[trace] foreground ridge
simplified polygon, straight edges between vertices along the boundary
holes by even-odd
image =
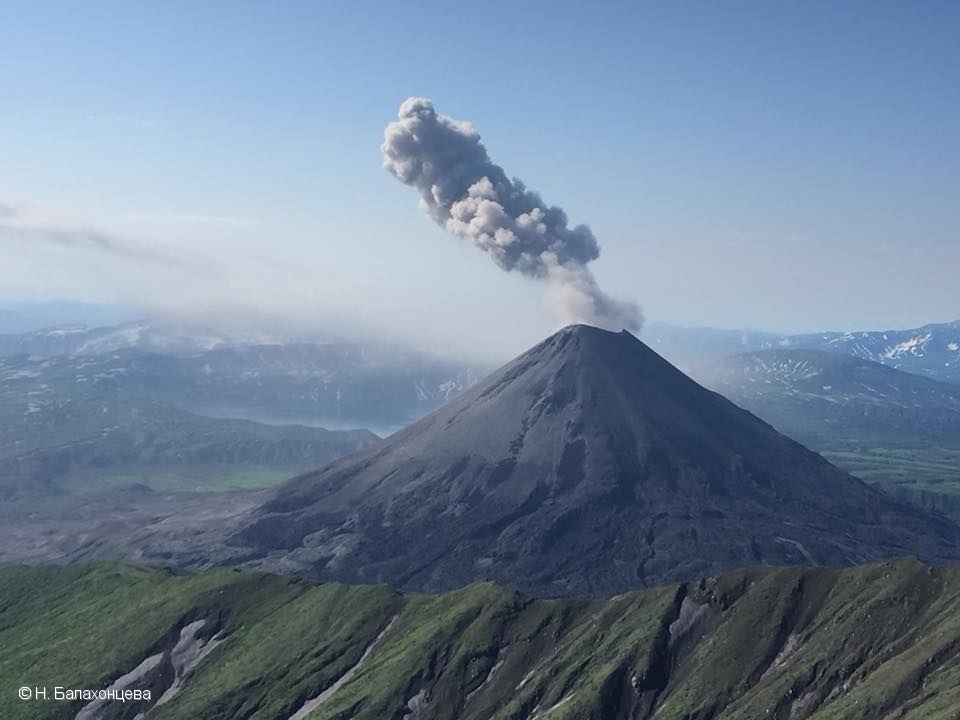
[[[486,582],[438,595],[405,595],[381,586],[317,585],[289,578],[225,570],[176,577],[164,571],[108,564],[0,569],[0,643],[6,688],[0,695],[0,717],[72,718],[80,708],[57,702],[20,702],[15,693],[20,685],[101,689],[154,659],[130,688],[149,689],[155,703],[148,718],[357,719],[509,720],[607,718],[759,718],[872,720],[883,718],[953,720],[960,705],[960,568],[933,570],[910,558],[840,571],[821,568],[754,568],[700,581],[626,594],[603,600],[538,600]],[[114,704],[127,718],[151,708],[127,702]],[[56,640],[57,652],[35,653]]]

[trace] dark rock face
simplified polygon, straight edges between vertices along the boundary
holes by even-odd
[[[732,567],[761,564],[812,563],[845,565],[912,553],[932,563],[960,558],[960,527],[904,506],[839,470],[747,412],[696,384],[627,332],[613,333],[578,325],[555,334],[456,399],[382,443],[282,485],[231,539],[235,554],[252,564],[346,581],[375,581],[418,590],[450,588],[484,577],[540,594],[600,594],[710,575]]]

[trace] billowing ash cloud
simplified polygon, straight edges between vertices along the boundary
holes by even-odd
[[[509,179],[503,169],[492,162],[474,126],[437,113],[429,99],[409,98],[400,105],[399,119],[387,125],[383,145],[384,167],[402,182],[420,191],[422,206],[435,222],[450,232],[464,238],[489,254],[496,264],[506,271],[514,270],[549,283],[548,301],[564,323],[583,322],[611,329],[638,330],[643,320],[638,307],[632,302],[611,297],[602,292],[586,264],[598,257],[601,249],[589,228],[584,225],[570,227],[563,209],[546,205],[537,193],[528,190],[519,179]]]

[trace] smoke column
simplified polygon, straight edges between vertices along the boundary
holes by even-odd
[[[412,97],[401,103],[398,120],[387,124],[383,146],[384,168],[404,183],[420,191],[422,207],[438,225],[487,252],[499,267],[547,282],[549,303],[563,323],[583,322],[613,330],[639,330],[643,320],[639,309],[635,303],[610,297],[600,289],[587,264],[598,257],[601,249],[589,228],[582,224],[571,228],[562,208],[546,205],[537,193],[528,190],[519,179],[509,179],[503,169],[492,162],[473,125],[437,113],[429,99]]]

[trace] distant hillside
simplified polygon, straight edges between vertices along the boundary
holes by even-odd
[[[600,600],[536,600],[485,582],[440,595],[403,595],[381,586],[317,585],[281,577],[221,570],[177,577],[161,571],[111,565],[0,569],[0,717],[22,720],[56,720],[79,717],[129,718],[149,710],[146,720],[428,720],[582,720],[586,718],[845,720],[955,720],[960,701],[960,570],[932,570],[910,559],[840,571],[817,568],[762,568]],[[150,701],[105,702],[53,699],[57,688],[150,694]],[[17,693],[20,686],[47,688],[47,699],[19,700]]]
[[[736,355],[705,366],[695,373],[699,380],[825,456],[835,464],[864,479],[881,484],[891,493],[960,518],[960,387],[900,371],[881,364],[854,357],[806,349],[782,349]]]
[[[767,349],[814,349],[873,361],[914,374],[956,384],[960,382],[960,321],[948,323],[930,324],[919,328],[901,330],[851,332],[832,332],[792,335],[786,335],[744,330],[720,330],[712,328],[685,328],[662,323],[652,323],[644,330],[643,337],[652,347],[671,361],[685,369],[695,368],[726,356]]]
[[[80,323],[60,323],[23,333],[0,334],[0,356],[29,355],[40,357],[51,357],[59,355],[96,355],[128,350],[176,355],[195,353],[214,348],[285,342],[282,337],[270,335],[237,335],[208,327],[161,320],[143,319],[114,325],[90,326]]]
[[[710,387],[763,418],[789,435],[803,442],[817,445],[826,442],[865,441],[871,438],[885,442],[896,441],[907,443],[922,437],[926,442],[948,439],[960,445],[960,387],[899,371],[872,361],[810,349],[782,349],[756,352],[726,358],[698,370],[696,376]]]
[[[368,427],[384,434],[415,419],[476,382],[486,370],[479,366],[438,358],[401,348],[343,341],[264,344],[175,331],[165,326],[133,324],[93,331],[79,328],[59,328],[22,336],[0,338],[0,381],[6,385],[15,380],[25,392],[54,392],[63,397],[74,397],[84,383],[95,386],[98,393],[134,402],[155,401],[203,414],[277,423],[301,423],[331,428]]]
[[[0,334],[16,334],[28,332],[37,328],[37,323],[36,319],[25,313],[15,310],[0,307]]]
[[[332,431],[319,428],[292,426],[273,427],[241,420],[225,420],[202,417],[151,399],[110,391],[103,383],[109,383],[110,374],[98,377],[87,366],[64,373],[54,361],[0,360],[0,500],[35,499],[53,495],[94,492],[133,486],[157,490],[205,491],[270,485],[376,442],[378,438],[367,430]]]
[[[915,329],[843,333],[827,333],[795,336],[791,339],[797,346],[815,348],[874,361],[911,373],[954,383],[960,383],[960,320],[951,323],[931,324]]]
[[[0,304],[0,335],[28,333],[56,325],[76,325],[101,326],[114,325],[130,321],[134,316],[129,309],[119,306],[58,300],[44,301],[20,301],[2,300]]]
[[[164,499],[151,497],[149,492],[201,492],[262,488],[314,469],[379,440],[367,427],[385,435],[453,396],[477,379],[473,367],[397,348],[339,341],[260,345],[267,338],[205,333],[167,323],[134,323],[106,328],[63,327],[17,336],[8,348],[17,353],[0,358],[0,521],[8,534],[39,512],[52,533],[62,531],[72,504],[76,521],[97,521],[97,503],[115,522],[130,522],[128,511],[146,512]],[[37,541],[8,535],[9,551],[18,553]]]
[[[159,405],[127,406],[108,403],[93,404],[67,401],[61,404],[28,407],[25,421],[0,435],[0,500],[28,499],[46,495],[79,492],[84,494],[132,486],[161,491],[206,491],[266,487],[379,441],[378,437],[366,430],[336,431],[298,426],[267,426],[247,421],[211,419]]]

